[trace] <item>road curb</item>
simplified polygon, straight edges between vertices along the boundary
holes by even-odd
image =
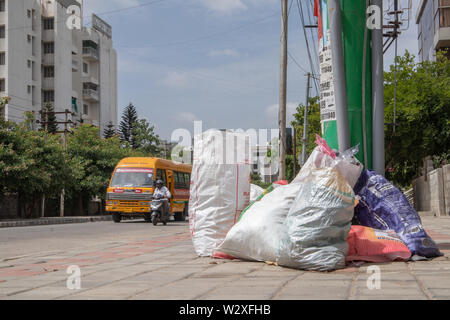
[[[99,216],[77,217],[52,217],[35,219],[25,220],[18,220],[0,221],[0,228],[17,227],[35,226],[44,225],[68,224],[81,223],[95,222],[106,221],[111,221],[112,217],[110,215],[106,216]]]

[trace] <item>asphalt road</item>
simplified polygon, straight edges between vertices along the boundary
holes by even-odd
[[[189,226],[188,222],[170,222],[165,226],[160,225],[154,227],[151,223],[147,223],[142,219],[126,220],[119,223],[114,223],[111,221],[90,223],[70,224],[39,226],[8,228],[4,228],[0,230],[0,261],[20,256],[37,255],[47,252],[67,252],[73,250],[79,250],[88,249],[99,244],[106,247],[111,246],[118,246],[124,243],[141,239],[147,240],[152,238],[175,234],[188,233]]]

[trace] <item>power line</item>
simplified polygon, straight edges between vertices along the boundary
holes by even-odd
[[[271,14],[264,17],[260,19],[247,23],[238,26],[234,28],[229,29],[215,33],[209,34],[199,37],[191,39],[179,41],[169,42],[164,43],[152,44],[146,47],[140,47],[143,48],[149,48],[166,46],[179,45],[200,41],[209,39],[214,38],[218,36],[234,32],[234,31],[239,30],[245,27],[263,22],[275,16],[279,15],[279,9]],[[115,45],[115,48],[128,47],[130,46],[126,45],[122,45],[118,44],[120,45]]]
[[[300,65],[290,52],[288,50],[288,55],[293,61],[301,71],[305,72],[305,74],[310,73],[310,71],[308,71]]]
[[[308,56],[310,62],[311,72],[312,74],[316,74],[315,69],[315,68],[312,57],[311,56],[311,51],[309,46],[309,42],[308,40],[306,31],[304,18],[303,11],[302,7],[299,1],[300,0],[296,0],[297,5],[299,14],[300,16],[302,27],[307,48]],[[318,85],[317,86],[317,81],[314,81],[315,88],[316,90],[316,94],[319,94]]]
[[[95,13],[97,16],[106,15],[112,14],[124,11],[151,5],[167,1],[168,0],[155,0],[157,1],[153,1],[132,6],[122,8],[114,10],[97,13]],[[6,31],[16,30],[23,29],[32,28],[32,22],[30,25],[26,25],[18,27],[8,28],[4,30]],[[54,22],[55,24],[66,23],[66,20],[62,20],[60,21]],[[79,18],[83,19],[92,17],[90,15],[86,15]]]

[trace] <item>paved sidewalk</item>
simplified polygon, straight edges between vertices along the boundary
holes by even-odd
[[[418,300],[435,299],[450,299],[450,218],[422,217],[424,225],[445,255],[430,261],[402,262],[363,265],[326,273],[301,271],[261,263],[198,258],[193,249],[188,230],[188,224],[183,222],[172,223],[165,227],[136,222],[127,222],[119,224],[105,223],[91,224],[89,229],[100,231],[97,227],[103,227],[114,232],[114,238],[107,234],[97,242],[92,238],[86,239],[88,247],[76,247],[50,252],[48,247],[20,257],[10,258],[0,255],[0,300],[46,299],[66,300],[131,299],[208,300],[212,299],[237,300],[243,299],[256,300],[287,299],[291,300],[306,299],[388,299]],[[78,265],[81,271],[81,290],[71,290],[67,288],[68,275],[65,270],[71,265]],[[377,265],[381,271],[381,288],[370,290],[366,283],[371,274],[367,272],[370,265]],[[78,232],[75,225],[63,230],[67,233]]]
[[[65,224],[78,223],[96,222],[103,221],[111,221],[112,219],[111,215],[106,215],[104,216],[82,216],[74,217],[76,216],[70,217],[47,217],[35,219],[24,219],[4,220],[0,220],[0,228],[15,227],[21,227],[43,225]]]

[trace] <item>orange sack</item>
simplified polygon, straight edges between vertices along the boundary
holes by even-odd
[[[398,260],[403,261],[409,260],[411,256],[411,252],[399,237],[394,230],[379,230],[362,226],[352,226],[347,241],[349,245],[349,251],[345,262],[357,261],[376,262],[376,263],[387,262]]]

